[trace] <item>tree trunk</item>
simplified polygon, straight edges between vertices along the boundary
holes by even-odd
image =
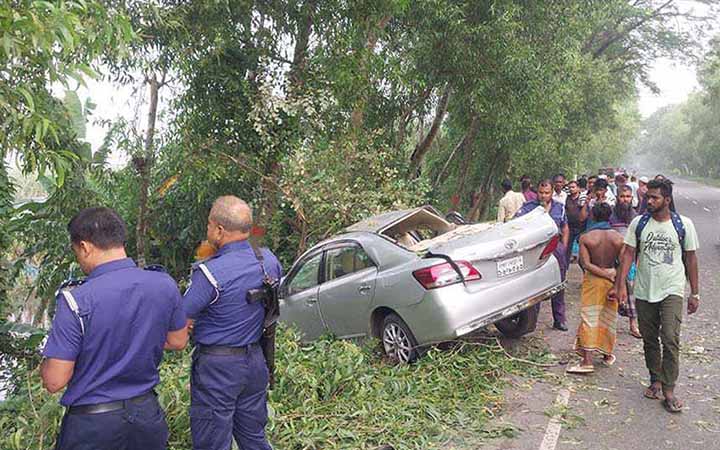
[[[369,78],[368,63],[368,59],[376,47],[379,35],[385,28],[392,17],[387,15],[380,18],[376,23],[369,26],[368,35],[364,49],[365,53],[362,58],[360,64],[359,71],[365,79]],[[351,123],[354,131],[357,135],[364,122],[364,112],[367,99],[363,97],[358,100],[351,114]]]
[[[427,87],[420,94],[416,101],[408,103],[400,116],[395,139],[395,148],[398,150],[402,149],[405,139],[408,125],[413,115],[413,112],[423,103],[428,99],[433,89],[432,87]]]
[[[506,164],[505,158],[503,157],[501,149],[496,149],[493,155],[492,161],[483,181],[474,198],[473,204],[467,218],[472,222],[477,222],[486,214],[493,196],[496,177],[498,172],[502,172],[502,166]]]
[[[305,71],[314,16],[317,0],[306,0],[302,7],[302,17],[298,20],[293,57],[288,79],[288,96],[291,98],[299,95],[305,81]],[[270,155],[264,165],[264,172],[267,176],[262,176],[261,183],[260,206],[255,218],[254,237],[260,244],[269,245],[264,240],[266,230],[271,221],[277,206],[279,192],[276,180],[280,179],[282,167],[278,161],[280,155]],[[298,217],[299,222],[303,221]]]
[[[298,26],[294,49],[292,66],[289,76],[290,85],[291,89],[300,89],[304,83],[305,71],[309,49],[309,45],[316,7],[317,0],[306,0],[303,5],[301,11],[302,17],[298,22]]]
[[[156,74],[153,74],[145,80],[148,83],[150,94],[147,123],[143,153],[142,156],[133,158],[133,162],[138,173],[140,183],[139,202],[138,214],[136,228],[136,242],[137,262],[139,267],[145,267],[147,256],[146,237],[148,225],[148,201],[151,171],[154,158],[154,141],[157,111],[159,89],[162,83],[157,78]]]
[[[434,119],[430,128],[426,135],[416,146],[411,156],[410,163],[410,177],[415,178],[419,177],[421,165],[434,140],[438,133],[443,120],[447,111],[450,94],[450,87],[446,86],[442,95],[439,100],[437,105]]]
[[[467,174],[467,170],[469,166],[469,153],[472,148],[472,144],[479,130],[480,124],[478,115],[473,115],[472,119],[464,136],[454,148],[437,176],[433,187],[437,187],[441,182],[450,164],[458,152],[462,152],[464,156],[461,172],[461,183],[463,185]]]

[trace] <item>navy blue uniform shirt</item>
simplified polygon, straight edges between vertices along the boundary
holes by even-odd
[[[261,336],[264,317],[264,308],[261,302],[249,304],[246,299],[247,291],[262,287],[263,273],[259,262],[247,240],[230,242],[220,248],[216,254],[204,262],[219,284],[220,288],[219,296],[203,272],[196,267],[192,273],[191,284],[184,296],[184,306],[187,317],[195,320],[193,334],[195,342],[204,345],[218,345],[238,347],[258,342]],[[282,273],[282,268],[276,257],[268,250],[263,247],[264,266],[269,276],[280,279]]]
[[[551,199],[551,206],[548,213],[555,222],[558,228],[560,233],[562,233],[563,226],[567,223],[567,218],[565,212],[565,206],[561,203]],[[532,200],[525,203],[515,215],[515,217],[520,217],[529,213],[542,205],[539,200]]]
[[[83,334],[78,316],[71,310],[62,294],[58,295],[56,313],[43,354],[46,358],[75,361],[74,372],[60,403],[65,406],[101,403],[131,398],[147,392],[159,383],[158,367],[161,361],[168,332],[182,329],[187,321],[181,304],[182,298],[174,280],[164,273],[139,269],[129,257],[100,265],[90,273],[85,283],[72,289],[71,293],[78,303],[84,326]]]

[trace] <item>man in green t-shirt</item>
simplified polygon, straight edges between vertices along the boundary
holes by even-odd
[[[631,223],[625,237],[625,245],[614,287],[608,295],[617,298],[621,305],[627,303],[626,276],[637,255],[637,269],[635,292],[640,331],[643,337],[645,361],[650,373],[651,384],[643,394],[649,398],[660,399],[664,396],[663,405],[670,412],[681,412],[683,406],[681,401],[675,397],[674,388],[679,372],[679,341],[682,318],[682,308],[687,278],[689,278],[691,290],[687,308],[689,314],[696,312],[699,306],[698,262],[696,254],[698,239],[694,225],[690,219],[676,214],[672,209],[672,183],[668,180],[651,180],[646,195],[648,217],[638,216]],[[641,227],[640,242],[637,242],[637,227],[644,222],[644,228]]]

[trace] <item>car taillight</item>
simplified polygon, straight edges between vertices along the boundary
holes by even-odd
[[[458,283],[462,281],[460,276],[449,263],[443,263],[414,271],[413,275],[422,286],[426,289],[434,289]],[[455,261],[464,277],[465,281],[473,281],[482,279],[481,274],[468,261]]]
[[[557,247],[559,242],[559,235],[555,235],[548,243],[545,248],[542,252],[540,256],[541,261],[542,260],[546,259],[553,253]]]

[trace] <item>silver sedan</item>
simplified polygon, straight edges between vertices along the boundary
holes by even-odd
[[[346,229],[345,233],[319,243],[307,251],[295,262],[280,286],[281,320],[297,328],[308,341],[327,333],[343,338],[373,336],[381,339],[385,353],[400,362],[410,362],[417,358],[422,348],[433,343],[452,340],[494,323],[502,333],[515,337],[534,331],[537,319],[537,304],[563,289],[558,263],[552,255],[558,241],[558,230],[552,219],[540,208],[526,215],[503,224],[488,223],[461,225],[451,224],[430,206],[415,209],[391,212],[365,220]]]

